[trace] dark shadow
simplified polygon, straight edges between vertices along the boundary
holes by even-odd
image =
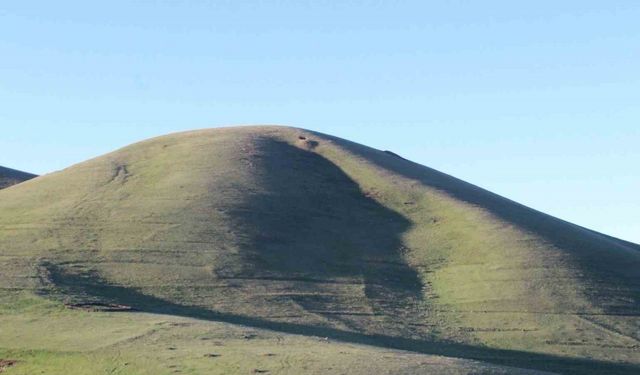
[[[315,132],[320,137],[331,140],[340,146],[380,167],[421,183],[425,186],[441,191],[457,199],[482,208],[503,220],[535,234],[558,248],[563,249],[599,287],[588,292],[596,299],[600,307],[613,314],[640,314],[640,245],[614,238],[570,223],[543,213],[438,171],[407,160],[391,152],[380,151],[339,138]]]
[[[3,189],[37,177],[37,175],[16,170],[0,166],[0,189]]]
[[[403,247],[400,237],[411,225],[404,217],[382,206],[371,197],[376,192],[365,192],[338,167],[316,153],[309,151],[315,145],[308,140],[296,147],[284,142],[265,137],[254,140],[252,149],[245,156],[250,163],[259,190],[247,192],[245,200],[234,205],[228,212],[240,242],[241,269],[219,265],[215,270],[218,278],[268,280],[292,292],[287,297],[307,312],[328,317],[333,321],[340,321],[355,330],[363,330],[367,314],[387,319],[385,325],[393,324],[396,331],[400,331],[404,316],[417,316],[417,307],[422,297],[422,284],[416,270],[406,264],[401,253]],[[348,300],[342,299],[335,282],[341,280],[364,286],[364,295],[359,299],[350,294]]]
[[[419,340],[381,335],[369,335],[330,328],[299,324],[275,322],[258,318],[213,311],[203,308],[176,304],[172,302],[143,294],[133,289],[112,285],[95,273],[75,274],[53,264],[43,264],[50,287],[41,291],[42,294],[55,298],[70,296],[75,299],[97,303],[129,306],[135,311],[179,316],[241,325],[254,328],[272,330],[284,333],[311,336],[323,337],[344,342],[411,351],[426,354],[471,359],[507,366],[557,372],[567,374],[639,374],[640,366],[629,365],[584,359],[575,359],[511,350],[502,350],[438,341]]]

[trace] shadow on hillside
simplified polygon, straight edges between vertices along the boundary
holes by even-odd
[[[266,329],[291,334],[322,337],[349,343],[370,345],[379,347],[411,351],[426,354],[479,360],[490,363],[515,367],[566,373],[584,374],[588,373],[607,374],[636,374],[640,372],[640,366],[636,366],[582,359],[575,359],[511,350],[501,350],[454,343],[412,339],[380,335],[369,335],[325,327],[300,324],[275,322],[253,317],[212,311],[204,308],[180,305],[166,300],[143,294],[133,289],[109,284],[98,275],[93,273],[78,274],[70,273],[63,268],[53,264],[43,264],[49,279],[57,294],[76,297],[82,300],[131,306],[135,311],[178,316],[235,324],[260,329]]]
[[[20,183],[37,177],[36,175],[4,167],[0,166],[0,190]]]
[[[438,171],[407,160],[391,152],[383,152],[332,136],[317,133],[320,137],[330,139],[340,146],[380,167],[421,183],[425,186],[439,190],[457,199],[482,208],[496,216],[523,229],[539,236],[548,242],[574,256],[573,260],[591,277],[590,296],[598,301],[598,305],[610,314],[640,314],[640,245],[625,241],[584,228],[540,212]]]
[[[241,270],[221,265],[214,270],[218,278],[268,280],[291,292],[285,297],[312,314],[327,316],[357,330],[363,328],[367,316],[390,317],[387,324],[394,324],[397,331],[404,321],[401,317],[418,314],[416,307],[422,298],[422,283],[416,270],[406,264],[401,253],[403,247],[400,237],[411,225],[404,217],[377,203],[372,197],[376,192],[365,192],[339,168],[318,154],[265,136],[254,141],[244,157],[251,165],[260,190],[247,193],[244,201],[236,203],[228,213],[240,241]],[[337,288],[344,287],[344,283],[364,286],[364,295],[359,299],[350,294],[347,301]],[[342,286],[335,284],[340,280],[344,282]]]

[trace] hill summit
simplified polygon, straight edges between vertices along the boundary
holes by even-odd
[[[437,171],[386,152],[308,130],[283,127],[240,127],[185,132],[147,140],[0,192],[0,276],[5,323],[19,324],[18,314],[72,314],[79,324],[97,319],[95,309],[118,320],[130,315],[123,327],[148,313],[220,323],[303,337],[321,337],[338,342],[477,361],[492,365],[561,372],[633,373],[640,370],[640,247],[554,218]],[[0,333],[0,359],[10,355],[27,362],[35,360],[20,351],[46,348],[34,335],[22,346],[8,343],[17,337]],[[91,349],[95,358],[113,358],[112,348],[132,343],[125,340]],[[477,371],[473,364],[446,367],[456,373]],[[42,331],[55,341],[58,334],[43,322]],[[113,328],[100,337],[121,337],[124,332]],[[148,320],[133,326],[149,335]],[[499,367],[485,367],[486,371],[500,373]],[[171,342],[165,337],[146,342]],[[144,353],[129,361],[138,364]]]

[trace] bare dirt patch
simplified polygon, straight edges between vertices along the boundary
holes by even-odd
[[[17,364],[18,361],[14,360],[10,360],[0,359],[0,373],[4,372],[7,369]]]

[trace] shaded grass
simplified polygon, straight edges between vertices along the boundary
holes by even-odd
[[[278,281],[292,291],[292,300],[304,309],[324,316],[329,315],[356,330],[367,329],[358,320],[350,319],[355,315],[376,315],[393,318],[391,324],[405,316],[416,313],[416,306],[421,305],[423,284],[415,269],[407,265],[402,253],[403,246],[401,235],[410,227],[410,222],[401,215],[381,205],[372,198],[364,195],[357,184],[335,165],[319,155],[268,137],[257,139],[251,150],[252,167],[261,189],[232,207],[229,211],[234,230],[243,234],[239,247],[242,269],[238,270],[225,264],[218,265],[214,272],[220,277]],[[341,301],[333,280],[353,280],[362,284],[363,294],[360,298]],[[324,298],[329,293],[334,298]]]

